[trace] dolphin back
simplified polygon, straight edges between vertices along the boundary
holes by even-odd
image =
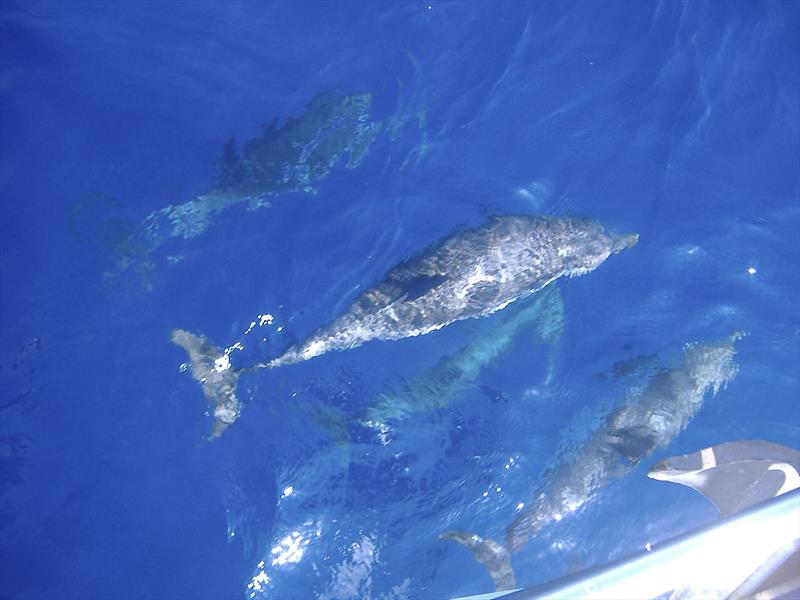
[[[611,255],[635,244],[638,238],[636,234],[615,237],[599,222],[584,218],[505,215],[494,218],[482,226],[451,235],[417,256],[394,267],[380,283],[361,294],[345,312],[299,345],[269,363],[270,368],[303,361],[333,350],[352,349],[370,340],[394,340],[426,334],[463,319],[487,316],[543,288],[559,278],[582,275],[593,271]]]

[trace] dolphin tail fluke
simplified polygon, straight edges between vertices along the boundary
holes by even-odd
[[[462,530],[453,530],[440,535],[440,539],[455,541],[469,549],[475,559],[481,563],[488,571],[492,578],[498,591],[515,589],[517,585],[515,576],[508,551],[500,544],[493,540]]]
[[[170,338],[173,343],[181,347],[188,353],[192,377],[201,384],[205,396],[209,404],[213,409],[215,419],[212,431],[208,439],[212,440],[217,438],[239,417],[240,407],[236,394],[236,386],[240,372],[232,368],[227,353],[215,346],[204,336],[195,334],[180,329],[176,329],[171,332]]]

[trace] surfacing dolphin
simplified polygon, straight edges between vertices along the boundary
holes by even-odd
[[[476,559],[486,567],[499,590],[516,588],[516,580],[511,563],[511,554],[520,550],[530,538],[547,525],[558,522],[578,510],[593,498],[600,488],[632,471],[640,461],[659,449],[667,447],[690,423],[702,406],[707,393],[714,395],[736,377],[738,367],[733,359],[735,355],[734,343],[744,335],[737,331],[727,338],[707,344],[686,344],[683,355],[683,363],[680,367],[662,371],[652,377],[644,389],[608,415],[600,427],[592,433],[582,447],[567,452],[560,462],[543,476],[544,482],[524,509],[507,528],[505,543],[501,544],[467,531],[459,530],[443,533],[440,538],[458,542],[468,548]]]
[[[230,390],[241,373],[254,369],[271,368],[298,363],[334,350],[353,349],[371,340],[394,340],[426,334],[463,319],[487,316],[563,277],[573,277],[593,271],[610,256],[634,245],[638,240],[638,234],[615,235],[599,222],[584,218],[507,215],[493,218],[485,225],[451,235],[416,257],[394,267],[380,283],[361,294],[343,314],[279,356],[267,362],[235,370],[224,352],[208,353],[209,342],[206,338],[179,329],[173,331],[171,339],[187,351],[193,364],[191,373],[203,386],[208,401],[217,409],[222,405],[224,416],[238,415],[238,400],[233,408]],[[222,381],[217,394],[215,390],[217,380]],[[203,362],[199,365],[195,363],[195,357]]]

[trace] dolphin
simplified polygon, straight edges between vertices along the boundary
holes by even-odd
[[[273,368],[305,361],[333,350],[351,349],[373,340],[394,340],[427,334],[459,320],[487,316],[565,276],[572,277],[593,271],[611,255],[634,245],[638,239],[638,234],[614,235],[602,225],[589,219],[566,217],[557,218],[507,215],[493,218],[487,225],[450,236],[418,257],[393,268],[382,282],[362,294],[345,313],[301,343],[268,362],[257,364],[256,368]]]
[[[483,370],[511,346],[522,330],[532,330],[534,342],[550,344],[549,362],[546,380],[551,378],[554,367],[554,350],[558,343],[563,329],[564,305],[558,286],[554,284],[547,287],[529,300],[519,302],[516,307],[506,309],[500,322],[452,355],[443,357],[435,364],[410,381],[404,384],[401,390],[378,394],[375,403],[369,406],[361,420],[362,424],[373,429],[384,430],[390,421],[399,421],[414,413],[433,410],[444,407],[467,390]]]
[[[653,376],[641,392],[628,399],[606,417],[601,426],[591,434],[583,446],[565,453],[560,463],[543,475],[544,482],[524,511],[519,514],[508,527],[504,545],[464,530],[449,531],[441,535],[442,539],[455,541],[465,546],[488,570],[499,590],[517,587],[511,564],[511,555],[521,549],[531,537],[546,526],[560,521],[590,501],[603,486],[633,470],[640,461],[659,449],[664,448],[686,428],[700,409],[707,394],[714,396],[736,376],[739,368],[733,360],[735,354],[734,343],[744,335],[739,331],[724,339],[706,344],[686,344],[683,355],[683,364],[677,368],[662,371]]]
[[[184,348],[188,354],[192,376],[201,384],[205,396],[214,413],[215,420],[209,440],[217,438],[238,418],[240,411],[240,404],[236,394],[236,386],[239,373],[229,368],[229,360],[227,355],[211,344],[205,336],[193,334],[183,330],[177,329],[171,332],[171,341],[175,344]]]
[[[413,258],[394,267],[380,283],[361,294],[343,314],[279,356],[266,362],[234,370],[228,356],[230,350],[207,353],[208,339],[177,328],[172,334],[172,341],[184,348],[191,357],[201,349],[202,369],[192,368],[192,374],[202,385],[211,404],[231,405],[230,387],[241,373],[258,369],[272,369],[305,361],[331,351],[351,349],[373,340],[395,340],[427,334],[460,320],[487,316],[543,288],[561,277],[574,277],[591,272],[612,255],[637,244],[638,234],[616,235],[599,222],[587,218],[506,215],[495,217],[482,226],[453,234]],[[220,372],[229,370],[227,377],[216,377]]]

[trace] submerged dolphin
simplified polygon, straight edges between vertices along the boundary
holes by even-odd
[[[241,372],[261,368],[273,368],[305,361],[333,350],[351,349],[373,340],[395,340],[429,333],[459,320],[489,315],[565,276],[572,277],[591,272],[611,255],[634,245],[638,239],[638,234],[615,235],[598,222],[586,218],[508,215],[493,218],[483,226],[451,235],[418,256],[393,268],[381,283],[361,294],[343,314],[302,342],[272,360],[239,370],[232,369],[227,353],[200,353],[203,364],[191,372],[203,385],[210,403],[220,405],[214,398],[215,378],[202,377],[209,372],[230,371],[219,390],[218,399],[228,408],[231,403],[229,388]],[[182,330],[173,330],[172,341],[187,350],[191,358],[198,348],[207,349],[207,339]]]
[[[528,301],[522,301],[504,311],[503,318],[500,322],[452,355],[443,357],[434,365],[403,385],[401,389],[379,394],[376,402],[367,408],[361,422],[366,426],[380,430],[386,429],[389,421],[398,421],[414,413],[433,410],[444,407],[468,390],[483,370],[511,346],[522,330],[533,330],[533,343],[550,345],[549,362],[547,380],[552,376],[555,348],[563,330],[564,306],[558,286],[554,284],[547,287]]]
[[[744,335],[738,332],[722,340],[707,344],[688,344],[684,351],[682,366],[656,374],[640,394],[630,399],[610,414],[580,449],[568,453],[558,465],[545,474],[544,483],[527,508],[507,527],[505,545],[466,531],[450,531],[440,537],[465,545],[490,573],[498,590],[514,588],[516,583],[511,561],[511,554],[521,549],[532,535],[548,524],[558,522],[591,500],[599,489],[614,479],[629,473],[643,459],[657,449],[664,448],[687,427],[702,406],[706,394],[710,391],[712,396],[735,377],[738,368],[733,359],[735,354],[734,343]]]

